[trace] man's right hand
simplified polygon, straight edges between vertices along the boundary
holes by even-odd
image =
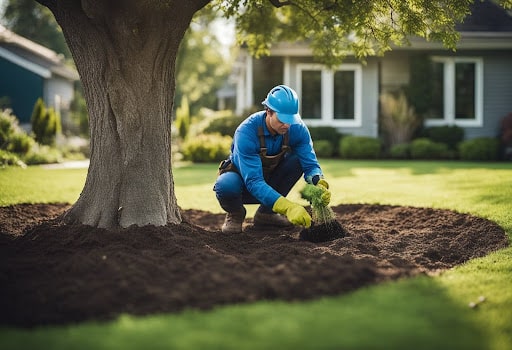
[[[274,204],[272,208],[274,212],[285,215],[290,222],[295,225],[300,225],[309,228],[312,220],[310,215],[304,207],[298,204],[292,202],[288,200],[282,195]]]

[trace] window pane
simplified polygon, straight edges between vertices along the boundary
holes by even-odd
[[[269,91],[274,87],[282,83],[284,67],[283,60],[281,57],[263,57],[258,59],[253,60],[253,96],[255,104],[260,106],[261,101],[265,99]]]
[[[455,119],[475,119],[475,63],[456,63],[455,68]]]
[[[338,71],[334,73],[334,119],[355,119],[355,111],[354,113],[355,99],[354,93],[355,89],[355,71]]]
[[[307,119],[321,119],[321,71],[315,70],[302,70],[302,90],[301,113],[302,118]]]
[[[432,88],[431,97],[431,107],[427,114],[426,118],[433,119],[444,119],[444,64],[441,62],[433,62],[432,71],[432,80],[431,84]]]

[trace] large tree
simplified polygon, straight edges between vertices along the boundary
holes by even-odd
[[[67,213],[66,221],[101,227],[126,227],[132,225],[162,225],[182,222],[175,195],[170,158],[170,136],[171,114],[175,89],[175,63],[180,43],[195,12],[208,4],[211,0],[36,0],[51,10],[62,29],[81,78],[90,116],[91,150],[91,161],[85,185],[79,199]],[[350,52],[361,58],[389,50],[392,43],[403,44],[409,34],[445,42],[448,47],[455,47],[457,36],[454,26],[468,14],[472,0],[384,0],[364,1],[342,0],[215,0],[216,4],[228,15],[237,18],[239,39],[246,43],[254,54],[265,53],[273,41],[285,39],[297,39],[310,40],[316,54],[328,64],[335,64]],[[511,7],[511,0],[501,0],[501,4]]]

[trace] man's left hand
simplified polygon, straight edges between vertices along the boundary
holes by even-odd
[[[331,192],[327,189],[329,189],[329,185],[325,179],[321,179],[317,182],[316,187],[321,188],[323,192],[321,196],[321,199],[322,205],[327,206],[330,202],[331,196]]]

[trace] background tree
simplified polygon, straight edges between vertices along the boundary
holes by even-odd
[[[205,108],[216,109],[216,91],[222,86],[231,70],[231,58],[223,55],[222,46],[215,32],[214,25],[221,14],[211,6],[207,6],[196,13],[189,28],[186,32],[178,53],[176,65],[177,78],[176,91],[174,100],[178,103],[182,102],[185,95],[189,106],[191,115],[196,115],[201,108]]]
[[[8,0],[5,9],[3,19],[7,28],[14,32],[39,44],[49,48],[58,53],[62,54],[67,58],[71,58],[71,54],[69,50],[60,27],[55,20],[50,10],[33,0]]]
[[[170,119],[175,91],[175,62],[180,44],[194,14],[208,4],[210,0],[36,0],[51,9],[61,27],[81,77],[90,117],[91,143],[91,161],[85,185],[79,199],[67,213],[65,220],[101,227],[180,223],[181,218],[175,195],[170,160]],[[391,43],[404,43],[408,35],[417,35],[430,39],[440,40],[449,46],[454,46],[458,37],[454,27],[469,11],[471,0],[436,1],[412,0],[349,1],[317,0],[270,1],[219,0],[215,3],[229,16],[236,17],[240,40],[246,42],[252,53],[264,53],[272,42],[283,39],[310,39],[316,54],[329,64],[337,63],[351,50],[359,58],[389,50]],[[501,0],[501,3],[511,7],[510,0]]]

